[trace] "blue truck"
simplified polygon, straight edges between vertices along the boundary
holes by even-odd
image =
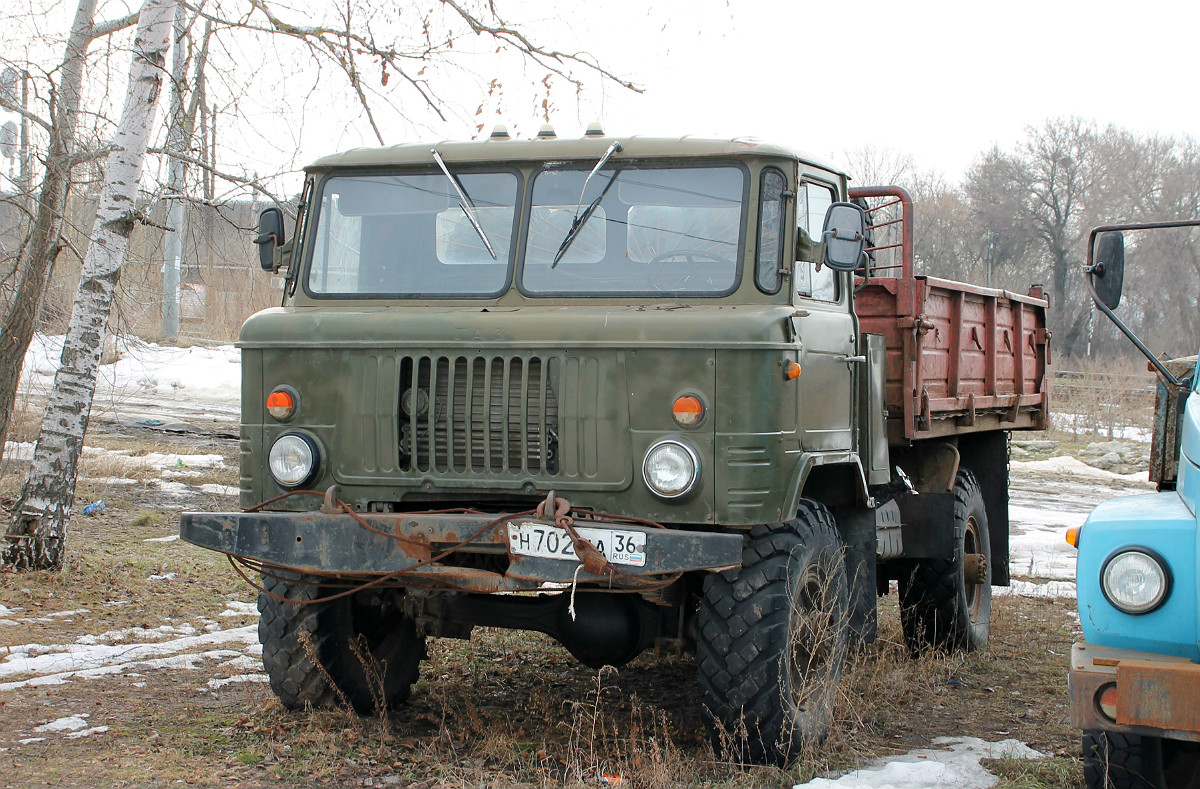
[[[1149,476],[1158,488],[1156,493],[1116,498],[1095,507],[1083,526],[1068,533],[1067,540],[1078,549],[1077,580],[1078,607],[1084,640],[1072,646],[1069,679],[1073,725],[1081,729],[1085,780],[1088,789],[1200,789],[1200,545],[1197,516],[1200,503],[1200,396],[1189,396],[1195,389],[1196,357],[1166,360],[1155,357],[1114,312],[1120,302],[1124,270],[1125,232],[1200,226],[1200,220],[1114,225],[1094,229],[1089,238],[1086,275],[1095,304],[1148,358],[1159,376]]]

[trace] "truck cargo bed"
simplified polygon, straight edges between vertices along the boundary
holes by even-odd
[[[872,208],[873,212],[898,203],[903,211],[902,240],[898,245],[902,262],[890,268],[899,276],[871,276],[855,298],[861,331],[883,335],[886,345],[886,394],[888,443],[894,446],[919,439],[990,430],[1046,429],[1049,417],[1046,369],[1049,361],[1049,333],[1046,327],[1046,300],[1039,285],[1025,295],[912,273],[912,201],[900,187],[851,189],[851,197],[892,197],[896,201]]]

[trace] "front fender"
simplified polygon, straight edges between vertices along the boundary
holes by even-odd
[[[1200,638],[1198,634],[1196,517],[1174,491],[1112,499],[1096,507],[1080,531],[1077,570],[1078,605],[1082,629],[1087,642],[1091,644],[1184,657],[1200,662]],[[1121,612],[1107,600],[1102,591],[1100,575],[1105,562],[1112,554],[1126,547],[1150,548],[1165,559],[1172,577],[1170,593],[1161,607],[1147,614],[1132,615]]]

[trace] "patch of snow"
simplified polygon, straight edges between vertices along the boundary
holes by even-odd
[[[225,661],[219,664],[219,668],[230,669],[253,670],[262,668],[262,660],[244,654],[240,654],[236,657]]]
[[[210,483],[200,485],[200,490],[205,493],[217,495],[236,496],[240,495],[240,488],[236,486],[230,486]]]
[[[5,442],[4,449],[4,457],[7,460],[22,461],[29,461],[33,459],[34,444],[30,442],[10,442]]]
[[[99,366],[97,389],[107,397],[138,393],[152,393],[169,397],[180,397],[227,401],[236,399],[240,392],[240,351],[232,345],[182,348],[161,346],[132,337],[116,337],[117,362]],[[27,384],[48,386],[57,369],[64,337],[36,334],[25,357],[23,375]]]
[[[1010,573],[1014,578],[1035,579],[1074,580],[1077,551],[1064,541],[1067,528],[1082,526],[1094,506],[1114,497],[1128,495],[1150,485],[1142,475],[1121,475],[1090,467],[1072,458],[1059,457],[1048,461],[1012,462],[1010,490]]]
[[[189,486],[179,482],[167,481],[154,481],[154,483],[159,489],[164,494],[178,498],[196,496],[196,490]]]
[[[255,673],[251,674],[240,674],[225,678],[216,678],[208,680],[207,684],[210,689],[216,689],[232,683],[257,682],[265,683],[269,681],[268,675],[260,673]]]
[[[1058,598],[1076,599],[1076,584],[1072,581],[1054,580],[1043,583],[1035,583],[1021,580],[1013,579],[1008,587],[993,587],[993,595],[1004,596],[1016,595],[1025,597],[1053,599]]]
[[[59,618],[72,617],[84,614],[91,613],[90,609],[73,609],[64,611],[47,614],[46,617],[51,618]]]
[[[218,616],[226,617],[239,616],[258,616],[259,614],[256,604],[252,603],[235,600],[226,600],[227,609]]]
[[[123,673],[137,666],[195,669],[201,661],[215,659],[226,660],[253,653],[249,648],[239,651],[208,648],[239,642],[247,647],[258,646],[257,625],[194,635],[162,642],[117,645],[101,644],[75,644],[56,648],[52,652],[37,644],[10,647],[4,661],[0,663],[0,677],[14,677],[31,673],[32,677],[0,684],[0,692],[30,686],[61,684],[75,677],[90,677]]]
[[[0,616],[7,616],[13,613],[13,609],[9,608],[0,603]]]
[[[77,739],[109,731],[109,726],[96,726],[65,735],[69,739]]]
[[[175,579],[177,575],[176,571],[164,574],[153,574],[147,577],[147,580],[154,581],[171,581]]]
[[[32,737],[18,740],[18,743],[22,745],[26,745],[39,742],[43,742],[47,739],[43,737]]]
[[[39,733],[46,732],[69,731],[77,731],[83,729],[87,726],[86,718],[91,716],[84,712],[83,714],[60,718],[34,728],[33,731]]]
[[[139,641],[157,640],[171,636],[180,636],[193,635],[198,632],[196,628],[186,624],[181,626],[165,625],[154,628],[135,627],[108,631],[95,635],[86,635],[78,639],[75,644],[88,645],[102,643],[115,643],[127,641],[132,636],[137,636]]]
[[[139,484],[139,480],[123,477],[82,477],[81,479],[96,485],[115,486],[133,486]]]
[[[173,468],[166,468],[161,471],[160,478],[168,480],[182,480],[184,481],[204,476],[204,472],[200,470]]]
[[[1122,480],[1134,483],[1143,483],[1148,487],[1153,487],[1148,478],[1148,471],[1131,474],[1118,474],[1093,467],[1073,457],[1067,456],[1059,456],[1047,460],[1033,461],[1010,461],[1010,467],[1011,471],[1051,473],[1072,476],[1078,476],[1108,480]]]
[[[1039,758],[1043,755],[1017,740],[1009,739],[998,742],[987,742],[977,738],[956,738],[938,737],[933,744],[944,747],[918,750],[899,756],[876,760],[863,768],[849,772],[835,779],[817,778],[804,784],[797,785],[792,789],[986,789],[997,783],[997,778],[981,766],[980,759],[1009,757],[1027,759]]]
[[[219,454],[199,454],[147,453],[147,454],[134,457],[133,460],[145,465],[165,470],[192,469],[211,469],[224,467],[224,457]]]
[[[175,541],[180,539],[179,534],[173,534],[162,537],[150,538],[142,540],[145,542],[159,542],[166,543]]]

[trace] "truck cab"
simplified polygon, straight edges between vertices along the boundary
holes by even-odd
[[[290,238],[278,208],[264,210],[257,237],[264,269],[286,273],[283,303],[249,318],[242,330],[241,513],[183,513],[180,534],[189,542],[228,554],[260,591],[260,636],[272,689],[289,708],[348,700],[361,711],[407,699],[429,637],[467,638],[478,625],[547,632],[589,666],[622,665],[645,650],[694,653],[713,742],[741,758],[781,762],[825,736],[849,644],[873,638],[877,592],[899,579],[906,634],[914,647],[980,648],[987,640],[991,583],[1007,583],[1007,431],[1045,426],[1046,302],[1035,289],[1027,297],[913,274],[911,198],[899,187],[851,190],[844,173],[802,154],[758,141],[606,137],[513,139],[500,129],[485,140],[353,150],[320,159],[307,168],[301,210]],[[390,667],[382,695],[371,686],[349,646],[362,636],[373,659]],[[883,267],[875,255],[894,247],[898,264]],[[903,226],[894,246],[881,236]]]
[[[1068,541],[1077,548],[1077,598],[1084,641],[1072,646],[1069,679],[1073,723],[1083,730],[1084,775],[1089,789],[1136,787],[1175,789],[1200,785],[1200,552],[1196,509],[1200,498],[1200,399],[1193,394],[1197,356],[1164,361],[1146,353],[1159,374],[1150,475],[1159,492],[1112,499],[1096,507],[1081,528],[1068,534]],[[1113,226],[1092,231],[1089,250],[1089,283],[1097,304],[1140,349],[1145,348],[1112,311],[1119,305],[1124,266],[1124,232],[1200,225],[1187,222]]]

